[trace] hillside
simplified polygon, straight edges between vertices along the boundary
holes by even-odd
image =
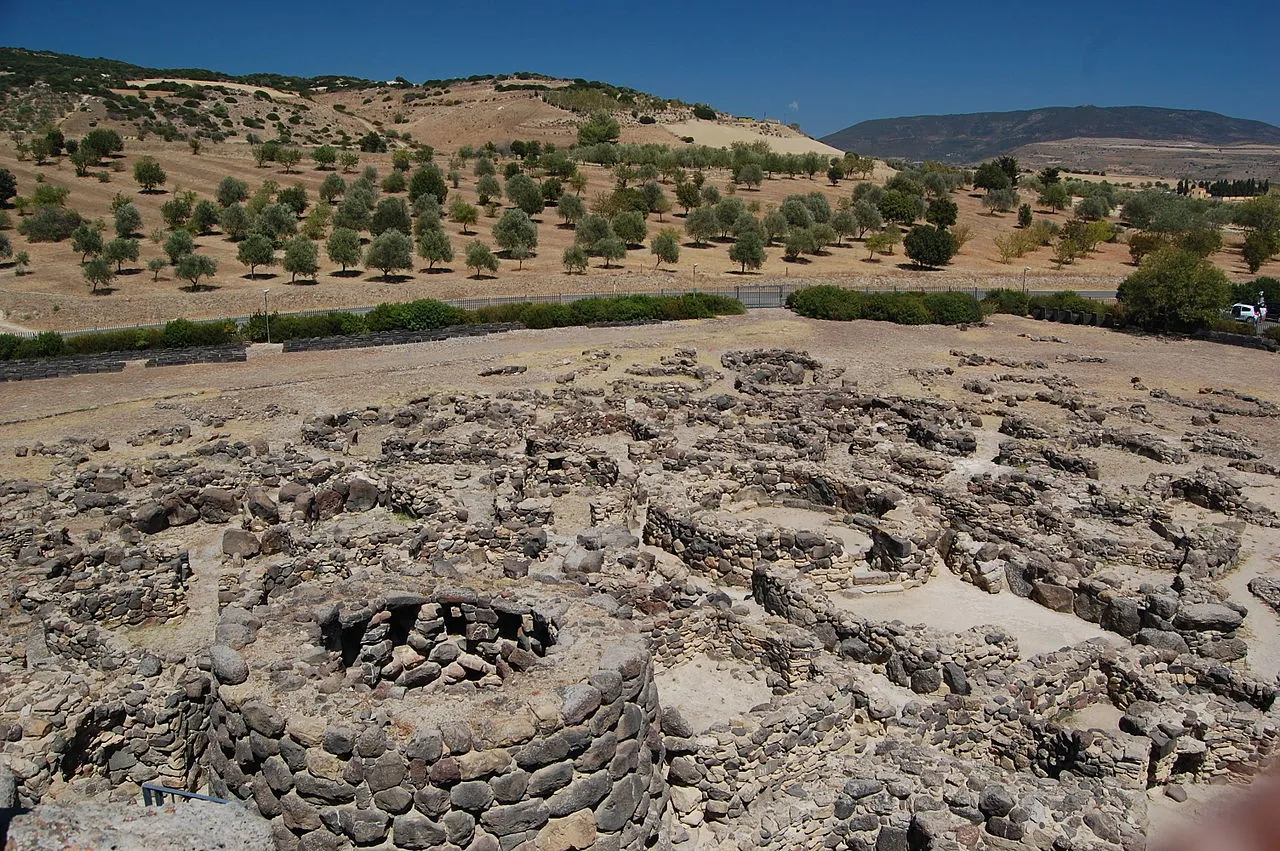
[[[693,120],[692,104],[600,81],[560,79],[527,71],[412,82],[401,77],[383,83],[343,74],[302,77],[270,73],[235,75],[204,69],[156,69],[105,58],[91,58],[13,47],[0,49],[0,130],[25,134],[56,123],[67,136],[78,136],[97,126],[113,129],[129,140],[155,136],[171,141],[195,138],[204,143],[252,143],[274,138],[285,144],[350,146],[370,132],[378,132],[392,147],[422,143],[444,150],[521,140],[572,146],[583,118],[600,109],[614,114],[621,126],[621,142],[680,146],[683,137],[697,137],[695,143],[726,144],[720,136],[750,143],[763,140],[780,154],[811,150],[840,153],[798,132],[772,124],[747,122],[723,114],[715,121]]]
[[[248,314],[260,308],[266,288],[274,310],[297,311],[368,305],[417,297],[464,298],[789,283],[800,279],[843,282],[851,286],[969,288],[1028,284],[1041,289],[1110,290],[1134,268],[1125,230],[1074,258],[1057,263],[1053,238],[1043,238],[1011,257],[1001,251],[1017,230],[1017,206],[1038,200],[1030,185],[994,210],[955,167],[903,174],[865,157],[852,157],[829,177],[827,148],[790,128],[728,117],[693,119],[693,107],[609,84],[531,76],[375,84],[330,90],[173,75],[129,66],[99,94],[60,89],[42,78],[0,92],[0,119],[22,122],[22,131],[0,134],[0,169],[12,173],[14,198],[0,213],[0,321],[30,328],[91,328]],[[904,229],[925,215],[925,190],[953,203],[959,251],[945,269],[923,273],[903,255],[902,230],[883,227],[884,199],[871,200],[871,224],[835,224],[856,194],[900,176],[915,196]],[[499,248],[499,226],[514,209],[510,190],[517,174],[535,183],[542,199],[522,197],[535,229],[531,255],[502,251],[499,272],[482,276],[466,263],[466,250],[476,239]],[[115,278],[94,291],[85,278],[87,253],[73,247],[75,222],[108,241],[115,235],[115,208],[128,202],[142,220],[118,239],[138,254],[115,262]],[[441,232],[447,258],[406,257],[393,274],[366,263],[374,236],[392,227],[405,233]],[[165,243],[176,229],[192,234],[195,252],[217,266],[196,288],[179,275]],[[605,262],[591,228],[579,229],[587,209],[628,233],[626,252]],[[621,144],[577,147],[578,130],[589,112],[611,110]],[[444,219],[408,204],[413,177],[437,168]],[[766,220],[771,234],[755,272],[731,256],[735,232],[764,229]],[[1212,259],[1235,279],[1246,277],[1239,229],[1227,228]],[[120,148],[85,164],[67,150],[100,128],[118,132]],[[297,276],[283,269],[285,244],[301,229],[319,265]],[[1048,234],[1068,227],[1071,207],[1092,190],[1073,181],[1068,207],[1034,210]],[[339,217],[360,235],[354,264],[328,256]],[[269,238],[269,261],[251,266],[240,258],[251,230]],[[675,228],[679,255],[659,264],[650,243],[665,228]],[[145,191],[133,172],[152,157],[165,173],[158,187]],[[235,200],[214,202],[226,177],[242,183],[243,211],[231,216]],[[585,269],[564,261],[574,245],[595,251]],[[1150,180],[1113,178],[1112,193],[1148,188]],[[190,205],[214,205],[196,226]],[[1264,262],[1261,274],[1280,275],[1279,261]],[[54,235],[49,222],[76,221]],[[51,150],[50,135],[63,137],[61,152]],[[46,118],[35,107],[65,110]],[[1120,225],[1114,204],[1108,219]]]
[[[973,163],[1012,152],[1026,145],[1084,138],[1185,142],[1219,146],[1248,145],[1280,145],[1280,127],[1252,120],[1234,118],[1211,112],[1150,107],[1109,107],[1079,106],[1017,111],[907,117],[864,121],[824,137],[821,141],[846,151],[915,161],[932,160],[956,164]]]

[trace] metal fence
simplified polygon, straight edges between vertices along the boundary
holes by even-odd
[[[209,796],[182,790],[175,789],[152,783],[142,783],[141,788],[144,806],[163,806],[168,799],[176,802],[182,800],[195,800],[214,803],[225,804],[230,802],[226,799]]]
[[[766,284],[713,289],[671,289],[582,293],[536,294],[517,296],[498,296],[445,300],[446,303],[467,310],[528,302],[562,304],[589,298],[611,298],[634,295],[678,296],[696,293],[724,296],[737,299],[748,309],[784,308],[788,295],[809,285]],[[302,317],[341,312],[363,315],[373,310],[375,305],[354,307],[336,307],[325,309],[279,313],[273,315]],[[155,324],[72,330],[60,332],[65,338],[85,334],[164,328],[164,322]],[[1077,291],[1080,296],[1102,301],[1114,301],[1114,291]],[[947,290],[967,292],[980,300],[988,293],[985,288],[966,287]],[[894,292],[915,290],[894,287],[862,287],[859,292]],[[1027,293],[1032,296],[1051,295],[1057,290],[1032,290]],[[249,315],[229,318],[240,325],[250,321]]]

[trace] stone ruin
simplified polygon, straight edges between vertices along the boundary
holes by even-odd
[[[618,368],[619,355],[590,350],[544,389],[425,393],[401,406],[375,406],[298,419],[294,439],[236,441],[222,431],[228,417],[170,405],[159,412],[176,421],[133,436],[130,455],[72,440],[16,448],[51,460],[47,481],[8,480],[0,490],[5,631],[0,640],[0,805],[133,800],[144,782],[231,798],[265,821],[276,849],[752,848],[788,849],[1144,848],[1150,795],[1252,777],[1276,748],[1275,681],[1249,669],[1245,608],[1216,584],[1239,567],[1244,530],[1280,525],[1248,488],[1273,476],[1249,421],[1274,426],[1276,407],[1244,394],[1205,393],[1199,401],[1152,390],[1143,403],[1108,401],[1038,363],[956,352],[956,366],[915,376],[927,388],[949,383],[961,401],[864,392],[843,370],[790,350],[729,352],[713,367],[685,348],[653,364]],[[950,630],[893,618],[894,603],[947,578],[1096,630],[1092,638],[1031,654],[999,623]],[[1105,473],[1109,457],[1149,458],[1159,472],[1122,482]],[[714,690],[760,696],[756,704],[700,717]],[[1193,420],[1182,439],[1153,426],[1149,408]],[[700,688],[681,688],[679,674],[703,663],[714,669]],[[1280,606],[1274,581],[1250,585],[1271,607]]]

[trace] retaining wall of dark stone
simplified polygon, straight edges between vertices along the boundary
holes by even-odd
[[[39,380],[85,374],[120,372],[125,368],[121,353],[108,353],[101,355],[86,355],[0,363],[0,382]]]
[[[442,341],[453,338],[485,336],[489,334],[515,330],[525,327],[518,323],[495,323],[486,325],[466,326],[456,326],[418,331],[394,331],[355,335],[308,338],[288,340],[283,343],[283,351],[288,352],[360,348]]]
[[[238,343],[219,346],[204,346],[160,351],[146,361],[145,367],[175,366],[202,363],[220,363],[243,362],[247,359],[246,344]]]

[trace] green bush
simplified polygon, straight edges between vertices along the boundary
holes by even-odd
[[[221,345],[233,342],[238,335],[234,322],[224,321],[214,321],[197,323],[184,319],[176,319],[167,323],[163,331],[162,344],[165,348],[185,348],[199,346]]]
[[[14,353],[24,339],[16,334],[0,334],[0,360],[9,360],[14,357]]]
[[[861,318],[863,299],[861,293],[829,285],[822,285],[798,290],[790,294],[786,301],[786,307],[801,315],[812,318],[848,321]]]
[[[93,354],[109,352],[152,349],[162,346],[164,331],[159,329],[127,329],[129,330],[101,332],[73,336],[66,339],[68,352],[74,354]]]
[[[39,207],[31,215],[22,219],[17,230],[31,242],[57,242],[67,239],[83,221],[78,211],[58,206],[48,205]]]
[[[676,297],[667,297],[666,304],[671,306],[664,306],[664,319],[681,319],[704,318],[721,315],[745,315],[746,309],[739,300],[727,296],[699,293],[694,293]]]
[[[467,312],[467,324],[477,325],[522,322],[524,313],[531,305],[527,302],[487,306],[475,309]]]
[[[526,302],[486,307],[469,312],[433,299],[381,304],[365,316],[338,311],[306,316],[271,315],[270,335],[273,342],[304,338],[357,335],[370,332],[400,330],[427,330],[462,324],[521,323],[531,328],[569,327],[603,322],[676,320],[744,313],[744,308],[736,299],[699,293],[676,297],[643,295],[584,299],[568,304],[538,304]],[[238,329],[232,321],[193,322],[185,319],[172,320],[162,329],[135,329],[78,335],[66,340],[52,331],[31,339],[0,333],[0,360],[80,354],[227,344],[240,339],[261,342],[267,339],[267,318],[259,312]]]
[[[1103,312],[1104,303],[1092,300],[1079,295],[1073,291],[1060,291],[1047,296],[1035,296],[1030,299],[1030,308],[1039,307],[1049,309],[1067,310],[1087,313],[1094,312],[1099,313]]]
[[[364,333],[366,329],[363,317],[347,312],[329,312],[321,314],[304,316],[293,316],[273,314],[270,318],[270,335],[273,342],[282,342],[286,340],[333,336],[343,336]],[[260,313],[253,315],[240,331],[243,338],[255,342],[266,341],[266,322]]]
[[[466,323],[466,311],[433,299],[424,299],[412,302],[380,304],[364,317],[365,328],[371,332],[402,330],[427,330]]]
[[[937,292],[925,295],[923,299],[924,305],[932,318],[932,323],[948,325],[981,321],[983,312],[979,303],[971,294],[959,292]]]
[[[1273,326],[1266,329],[1262,332],[1262,336],[1280,344],[1280,326]]]
[[[12,359],[29,359],[54,357],[67,353],[67,347],[64,338],[56,332],[48,331],[39,333],[36,337],[21,339],[13,351]]]
[[[1209,330],[1225,333],[1250,336],[1256,336],[1258,332],[1255,326],[1247,322],[1242,322],[1226,319],[1212,320],[1208,324]]]
[[[930,323],[932,318],[919,295],[905,293],[868,293],[864,298],[861,318],[907,325],[921,325]]]
[[[987,314],[999,313],[1020,316],[1026,316],[1030,309],[1030,297],[1025,293],[1019,290],[1004,288],[998,288],[987,292],[981,303],[983,312]]]
[[[576,324],[574,315],[568,305],[545,303],[523,305],[525,309],[521,312],[520,321],[529,328],[539,329],[570,326]]]
[[[825,285],[798,290],[787,298],[787,306],[800,315],[816,318],[844,321],[863,319],[914,325],[934,323],[945,324],[979,321],[982,315],[981,307],[973,297],[965,293],[861,293],[833,286]]]

